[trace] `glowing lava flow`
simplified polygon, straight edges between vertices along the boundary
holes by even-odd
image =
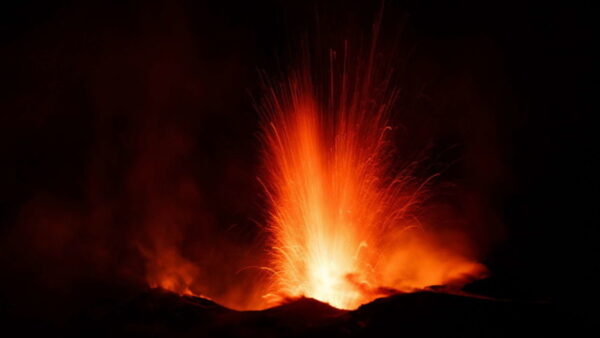
[[[273,293],[284,297],[307,296],[326,302],[338,308],[353,309],[393,290],[410,291],[432,285],[457,283],[481,274],[484,270],[482,266],[445,247],[442,239],[436,238],[414,216],[422,199],[422,188],[407,170],[394,173],[386,140],[388,118],[396,96],[384,67],[375,67],[374,46],[363,60],[351,58],[346,50],[338,61],[335,52],[331,51],[327,74],[320,76],[305,59],[298,68],[289,72],[282,82],[267,85],[267,97],[263,103],[265,156],[268,173],[265,184],[270,203],[270,220],[268,226],[271,236],[272,269],[274,278]]]

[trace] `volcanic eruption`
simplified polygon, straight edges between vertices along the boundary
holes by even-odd
[[[1,128],[3,201],[0,205],[0,317],[5,320],[4,332],[81,337],[191,337],[373,337],[402,335],[407,337],[555,335],[561,329],[573,336],[582,307],[572,300],[587,300],[593,265],[584,260],[595,247],[584,243],[590,222],[576,217],[586,210],[575,187],[590,187],[579,164],[590,155],[578,126],[582,125],[579,74],[589,74],[583,53],[574,47],[585,34],[584,20],[566,6],[511,3],[392,1],[377,2],[359,1],[271,1],[245,2],[173,0],[145,2],[44,2],[36,0],[10,5],[2,22],[5,86],[3,90]]]
[[[381,19],[376,19],[368,38],[333,36],[331,44],[319,45],[307,35],[287,68],[277,76],[262,76],[263,99],[255,107],[261,113],[264,173],[259,179],[266,194],[266,248],[268,264],[259,268],[270,276],[261,280],[268,285],[256,285],[254,294],[266,290],[257,301],[216,298],[236,309],[259,309],[280,304],[290,298],[310,297],[341,309],[354,309],[377,298],[393,294],[418,291],[431,286],[441,286],[456,290],[468,282],[485,276],[486,269],[473,258],[468,243],[460,234],[428,224],[422,215],[439,212],[426,204],[435,191],[434,184],[440,173],[434,172],[420,177],[416,172],[424,158],[406,158],[394,148],[398,109],[400,82],[395,72],[395,55],[378,46]],[[162,231],[155,236],[160,245],[153,251],[141,248],[148,262],[148,282],[150,287],[158,287],[183,295],[200,296],[205,294],[195,277],[203,270],[182,256],[172,242],[164,244],[162,238],[171,238]]]
[[[343,309],[353,309],[378,297],[397,292],[408,292],[434,285],[459,285],[485,274],[485,267],[455,251],[419,220],[421,205],[427,198],[430,183],[437,174],[423,178],[412,176],[415,165],[397,165],[390,135],[394,130],[391,120],[398,94],[392,64],[377,48],[379,20],[373,26],[372,36],[364,42],[344,40],[340,51],[329,47],[324,58],[307,42],[295,63],[280,79],[265,82],[266,96],[260,108],[263,113],[263,136],[268,174],[263,182],[269,198],[269,224],[273,277],[272,298],[295,296],[311,297]]]

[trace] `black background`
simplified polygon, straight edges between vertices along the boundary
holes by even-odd
[[[242,258],[249,252],[260,252],[261,190],[256,178],[260,172],[259,119],[251,100],[260,96],[258,69],[276,73],[295,37],[313,23],[316,11],[334,14],[367,29],[380,3],[348,1],[270,1],[74,2],[23,1],[2,5],[1,35],[0,204],[2,311],[16,318],[48,322],[108,295],[132,292],[143,283],[143,264],[134,243],[163,230],[146,219],[161,219],[161,205],[175,205],[176,214],[199,226],[184,226],[176,242],[190,257],[203,256],[202,267],[218,267],[224,259],[238,261],[209,287],[216,295],[236,280],[231,272],[247,263]],[[407,123],[415,143],[434,144],[434,150],[457,147],[449,179],[461,187],[457,203],[462,209],[481,259],[493,273],[489,279],[471,286],[471,290],[502,297],[548,300],[578,309],[573,301],[586,298],[593,290],[591,275],[595,270],[592,215],[596,213],[591,163],[594,156],[589,104],[591,63],[591,9],[579,5],[501,1],[387,1],[383,27],[402,28],[401,46],[406,78],[397,85],[405,90]]]

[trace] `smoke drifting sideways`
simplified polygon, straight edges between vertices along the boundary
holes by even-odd
[[[133,294],[147,287],[164,287],[183,294],[203,295],[234,309],[254,309],[266,306],[263,296],[269,292],[268,276],[261,268],[269,265],[264,231],[266,198],[256,177],[260,175],[259,119],[246,92],[258,84],[255,68],[271,51],[262,49],[262,44],[277,45],[277,36],[266,42],[258,36],[271,28],[248,28],[195,8],[193,21],[183,5],[147,4],[140,8],[112,5],[77,7],[55,12],[50,20],[22,33],[10,42],[8,57],[18,66],[10,70],[11,96],[1,110],[10,112],[2,126],[2,146],[8,164],[2,170],[7,189],[2,217],[2,268],[4,277],[2,296],[17,314],[58,316],[111,297]],[[451,196],[441,192],[427,203],[437,212],[419,216],[426,222],[456,228],[444,239],[481,254],[499,227],[489,220],[482,197],[499,178],[498,165],[479,160],[491,152],[485,145],[492,123],[479,111],[483,104],[472,101],[477,94],[469,80],[444,73],[444,66],[460,73],[459,66],[442,64],[434,58],[438,51],[426,46],[421,50],[426,55],[402,74],[416,83],[401,83],[402,124],[411,149],[426,146],[452,159],[455,149],[447,145],[462,141],[467,143],[465,167],[444,168],[447,179],[439,184],[454,191]],[[474,174],[469,182],[457,188],[452,181],[464,173]],[[473,116],[478,118],[476,132],[460,124]],[[469,233],[479,240],[480,248],[460,236],[455,233]],[[434,165],[421,174],[423,178],[441,170]],[[449,110],[436,105],[442,92]],[[406,154],[401,145],[396,152]]]

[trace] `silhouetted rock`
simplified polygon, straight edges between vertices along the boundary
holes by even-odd
[[[77,319],[70,332],[77,336],[146,337],[244,337],[252,336],[269,337],[378,337],[382,336],[423,337],[510,337],[523,335],[538,336],[545,334],[574,333],[577,327],[572,326],[573,318],[550,303],[521,302],[495,299],[465,294],[451,294],[431,290],[406,294],[400,294],[378,299],[353,311],[340,310],[313,299],[300,298],[276,307],[260,311],[237,311],[225,308],[208,299],[188,296],[181,296],[154,288],[120,304],[115,305],[101,316],[91,316]]]

